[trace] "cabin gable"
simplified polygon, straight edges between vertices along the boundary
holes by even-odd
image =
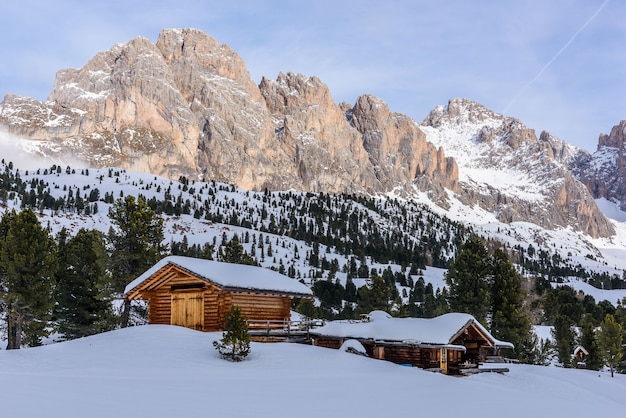
[[[461,346],[465,346],[464,361],[475,363],[480,363],[485,361],[487,356],[490,356],[494,354],[494,344],[492,340],[476,325],[474,321],[469,321],[460,331],[451,338],[450,344]]]

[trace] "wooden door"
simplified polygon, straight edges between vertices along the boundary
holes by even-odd
[[[182,326],[197,330],[203,330],[204,320],[204,300],[202,292],[173,292],[171,299],[171,324]]]

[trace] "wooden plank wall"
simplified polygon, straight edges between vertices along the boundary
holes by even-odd
[[[220,329],[220,315],[219,304],[220,294],[217,289],[206,289],[204,293],[204,331],[216,331]]]
[[[399,346],[389,345],[385,347],[385,359],[394,363],[401,364],[405,364],[420,365],[423,363],[422,354],[422,349],[418,347],[406,345],[407,346]]]
[[[171,294],[169,289],[161,288],[156,291],[151,293],[151,297],[149,299],[149,323],[154,324],[170,324],[171,316]]]
[[[230,303],[239,306],[244,314],[249,320],[258,321],[285,321],[290,319],[291,303],[291,298],[287,296],[249,293],[232,293],[230,296]],[[278,322],[270,323],[270,327],[283,327],[283,324]],[[230,309],[230,304],[227,308]]]
[[[339,339],[325,338],[322,336],[316,336],[314,337],[313,338],[313,345],[321,347],[335,349],[339,349],[343,343],[343,339]]]

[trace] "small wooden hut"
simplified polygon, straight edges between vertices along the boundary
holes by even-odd
[[[178,256],[170,256],[164,258],[128,285],[125,290],[126,297],[130,300],[148,300],[148,323],[153,324],[164,324],[177,325],[203,331],[218,331],[223,329],[226,314],[232,305],[237,305],[250,321],[262,321],[270,326],[283,327],[282,321],[290,321],[292,297],[312,297],[312,292],[306,285],[272,270],[248,265],[242,265]]]
[[[361,343],[370,357],[437,371],[447,374],[459,374],[463,368],[477,368],[479,363],[485,362],[487,358],[495,356],[500,348],[513,348],[513,344],[495,339],[472,315],[460,313],[450,313],[432,319],[412,318],[393,318],[385,312],[377,311],[370,313],[365,321],[356,322],[346,321],[331,321],[322,327],[311,330],[311,336],[313,345],[339,349],[346,340],[356,340]]]
[[[577,368],[586,368],[586,359],[589,354],[589,353],[584,347],[579,345],[574,349],[573,353],[573,357]]]

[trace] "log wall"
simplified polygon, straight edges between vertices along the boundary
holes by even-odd
[[[321,347],[335,349],[339,349],[343,343],[343,339],[339,339],[325,338],[321,336],[316,336],[312,338],[313,344],[313,345]]]
[[[270,327],[284,327],[279,321],[286,321],[290,320],[291,308],[291,298],[287,296],[247,293],[233,293],[231,296],[231,303],[240,307],[243,313],[249,320],[256,321],[276,321],[269,323]]]

